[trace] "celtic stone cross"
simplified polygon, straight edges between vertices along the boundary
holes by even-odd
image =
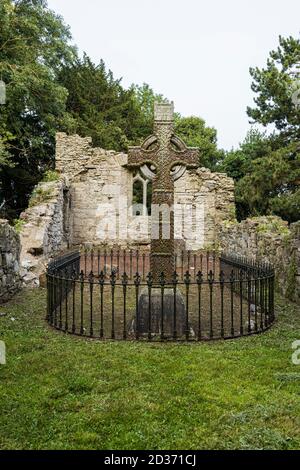
[[[152,180],[152,202],[150,267],[154,280],[158,281],[160,273],[164,272],[167,280],[171,280],[175,268],[174,263],[174,181],[182,175],[186,168],[195,168],[199,166],[199,152],[197,148],[188,148],[174,133],[174,103],[167,103],[159,104],[155,103],[154,112],[154,133],[146,139],[140,147],[129,147],[127,168],[136,169],[140,168],[146,177]],[[169,208],[169,217],[166,222],[159,208]],[[169,224],[169,229],[165,230],[164,224]],[[157,236],[153,236],[156,232]]]

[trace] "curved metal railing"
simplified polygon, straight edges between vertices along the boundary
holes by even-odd
[[[55,259],[49,264],[47,272],[47,320],[50,325],[62,331],[82,336],[103,339],[176,340],[195,341],[233,338],[265,331],[274,321],[274,270],[272,266],[229,254],[220,254],[216,252],[180,252],[176,254],[174,262],[176,269],[171,279],[166,279],[163,272],[155,282],[149,268],[149,253],[145,251],[113,249],[108,250],[104,249],[68,253]]]

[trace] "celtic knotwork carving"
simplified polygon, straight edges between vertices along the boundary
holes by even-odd
[[[151,269],[156,283],[161,272],[165,273],[167,279],[171,280],[174,270],[174,215],[173,211],[174,197],[174,180],[181,176],[184,172],[184,168],[196,168],[199,164],[199,151],[195,148],[188,148],[180,138],[174,135],[173,104],[164,103],[162,104],[155,104],[154,133],[146,139],[140,147],[129,147],[128,162],[127,167],[132,169],[143,168],[143,172],[148,173],[153,182],[152,191],[152,204],[162,205],[165,204],[170,207],[170,239],[163,239],[159,228],[160,239],[151,239]],[[152,220],[152,224],[158,221]],[[151,168],[155,169],[155,173]]]

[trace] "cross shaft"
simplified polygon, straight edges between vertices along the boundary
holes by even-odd
[[[174,135],[173,110],[173,104],[166,103],[162,104],[155,104],[154,127],[154,134],[146,139],[141,147],[129,147],[127,168],[138,169],[144,165],[148,165],[155,170],[152,182],[152,202],[150,267],[154,280],[157,282],[161,273],[163,272],[167,281],[171,280],[175,268],[174,263],[174,178],[172,174],[172,168],[179,166],[184,166],[187,168],[196,168],[199,164],[199,152],[197,148],[188,148],[179,138]],[[166,218],[164,218],[164,211],[168,213]]]

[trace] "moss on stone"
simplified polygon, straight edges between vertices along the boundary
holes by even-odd
[[[250,219],[248,220],[251,221],[257,222],[256,231],[258,233],[265,233],[276,234],[282,236],[287,236],[291,233],[287,225],[283,220],[276,216],[268,216],[264,217],[258,217]]]
[[[51,198],[53,194],[53,189],[51,188],[44,188],[41,186],[36,187],[33,192],[29,201],[29,207],[32,207],[45,202]]]
[[[16,233],[20,234],[22,231],[23,227],[25,224],[26,223],[25,220],[19,219],[14,219],[13,224],[14,230],[15,228]]]
[[[53,182],[58,181],[60,177],[59,173],[53,170],[49,170],[45,172],[43,177],[42,182]]]

